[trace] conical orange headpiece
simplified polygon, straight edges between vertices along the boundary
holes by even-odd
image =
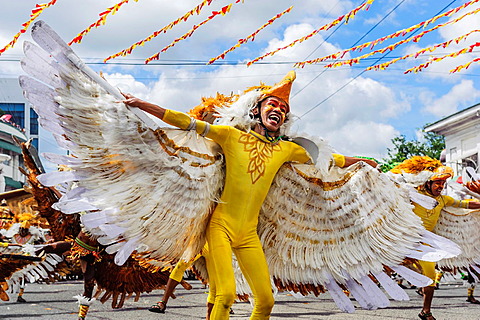
[[[290,105],[289,100],[291,89],[293,82],[296,78],[296,74],[293,70],[289,72],[288,72],[286,76],[278,83],[274,85],[275,86],[263,90],[264,97],[273,96],[274,96],[281,99],[288,104]]]

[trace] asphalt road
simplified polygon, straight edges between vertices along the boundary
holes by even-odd
[[[299,298],[287,293],[281,293],[276,296],[276,300],[271,319],[356,319],[360,320],[369,319],[375,320],[388,319],[420,319],[416,316],[420,310],[421,298],[413,289],[407,289],[411,301],[401,302],[391,301],[391,305],[388,309],[372,310],[357,309],[354,314],[347,314],[340,312],[333,302],[328,293],[316,298],[312,296]],[[149,306],[160,299],[163,291],[159,290],[143,295],[137,303],[128,299],[122,309],[112,309],[109,303],[103,304],[96,302],[92,305],[87,316],[87,320],[98,320],[113,319],[118,320],[149,319],[162,320],[204,319],[205,310],[206,290],[197,280],[189,282],[193,285],[193,290],[187,291],[180,287],[177,291],[177,299],[170,301],[165,314],[158,314],[147,311]],[[77,320],[77,303],[72,297],[82,292],[83,285],[81,281],[68,281],[51,284],[28,284],[24,296],[28,303],[6,302],[0,301],[0,319],[16,320],[20,319]],[[466,289],[460,281],[442,285],[435,293],[433,315],[439,320],[480,320],[480,305],[474,305],[466,302]],[[233,307],[235,314],[231,315],[231,319],[248,319],[251,309],[250,303],[236,303]]]

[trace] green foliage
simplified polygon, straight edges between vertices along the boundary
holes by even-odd
[[[385,172],[391,169],[403,161],[414,156],[428,156],[434,159],[439,159],[442,151],[445,147],[445,143],[444,136],[439,135],[432,132],[423,132],[423,141],[413,140],[407,140],[403,134],[392,139],[392,142],[394,146],[392,149],[388,148],[388,157],[383,159],[382,170]]]

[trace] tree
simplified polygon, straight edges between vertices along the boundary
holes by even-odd
[[[439,159],[442,151],[445,147],[445,141],[444,136],[436,134],[432,132],[426,132],[422,130],[423,136],[422,142],[416,139],[412,140],[407,140],[403,134],[392,139],[392,142],[394,146],[393,149],[387,148],[388,152],[387,158],[383,159],[384,163],[382,166],[382,171],[388,171],[399,163],[413,156],[428,156],[434,159]]]

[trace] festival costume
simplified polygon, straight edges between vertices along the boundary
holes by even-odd
[[[446,195],[433,196],[426,191],[424,185],[428,181],[441,180],[445,180],[452,176],[453,172],[449,167],[443,166],[441,162],[427,157],[416,156],[406,160],[390,171],[396,176],[401,176],[403,180],[417,188],[419,193],[436,200],[436,204],[434,208],[426,208],[419,204],[414,202],[414,213],[421,218],[423,224],[426,229],[435,233],[441,235],[454,241],[462,248],[462,253],[457,256],[441,260],[437,262],[419,261],[425,275],[434,281],[430,286],[436,286],[436,276],[435,265],[442,270],[451,271],[458,269],[470,269],[477,270],[480,256],[480,250],[476,248],[479,240],[478,229],[480,226],[480,218],[472,210],[468,210],[468,201],[464,200],[458,200]]]
[[[369,309],[388,306],[389,301],[371,277],[383,285],[389,295],[398,300],[408,299],[406,293],[393,283],[385,272],[395,271],[417,286],[427,285],[430,280],[402,266],[405,257],[422,258],[435,253],[434,261],[443,255],[452,256],[458,253],[457,246],[425,230],[409,202],[409,191],[362,161],[347,168],[339,168],[334,165],[332,148],[322,139],[299,137],[288,132],[288,126],[281,128],[281,135],[288,135],[292,141],[304,144],[315,164],[302,164],[289,161],[307,162],[306,152],[290,141],[268,142],[249,132],[258,121],[251,117],[251,110],[269,89],[251,90],[226,107],[217,109],[218,121],[209,128],[198,121],[196,130],[182,130],[156,127],[140,109],[129,109],[117,101],[123,98],[102,79],[81,65],[81,59],[42,21],[33,26],[32,36],[48,53],[30,43],[25,45],[26,57],[24,66],[28,73],[41,81],[22,75],[20,82],[46,128],[52,132],[59,145],[68,149],[73,156],[45,155],[50,161],[69,166],[73,171],[41,174],[38,179],[46,186],[75,181],[75,187],[59,200],[58,207],[67,214],[88,211],[82,218],[83,224],[115,258],[115,262],[122,266],[133,254],[140,262],[156,268],[171,267],[180,260],[189,261],[202,250],[207,237],[210,245],[218,238],[223,247],[211,248],[214,262],[208,269],[213,270],[219,304],[214,316],[224,316],[235,292],[230,266],[232,250],[238,255],[240,264],[259,304],[254,311],[267,318],[273,302],[271,282],[279,289],[317,295],[328,290],[342,311],[353,312],[355,307],[342,290],[347,287],[363,308]],[[253,190],[262,184],[266,190],[253,194],[243,209],[235,203],[223,203],[219,197],[226,200],[237,181]],[[260,274],[251,274],[252,266],[247,263],[253,251],[258,253]],[[192,120],[168,111],[180,127],[194,127]],[[243,230],[238,230],[233,223],[241,217],[253,219],[246,221],[240,220]],[[241,211],[238,217],[232,215],[233,209]],[[427,251],[422,242],[431,244]],[[449,252],[437,251],[441,246]],[[243,246],[252,243],[251,249]]]
[[[96,239],[82,229],[80,221],[80,214],[65,214],[57,209],[59,195],[63,195],[69,191],[71,186],[67,184],[58,185],[54,188],[46,188],[41,185],[37,178],[41,173],[32,155],[31,141],[20,143],[26,169],[25,173],[28,181],[26,188],[35,198],[40,216],[46,218],[51,228],[53,237],[56,241],[53,245],[63,242],[60,254],[66,251],[66,243],[70,244],[67,254],[68,265],[64,264],[60,270],[57,265],[54,271],[61,274],[78,273],[84,273],[84,291],[82,295],[75,296],[79,306],[78,319],[85,319],[90,306],[98,299],[102,304],[110,300],[112,308],[122,308],[125,300],[133,295],[136,302],[142,293],[162,288],[168,279],[168,273],[156,270],[152,272],[146,268],[140,266],[139,262],[132,257],[122,266],[115,265],[112,255],[105,253],[104,248]],[[68,168],[64,167],[64,172],[68,172]],[[61,262],[63,259],[56,255]],[[95,284],[97,289],[94,294]]]

